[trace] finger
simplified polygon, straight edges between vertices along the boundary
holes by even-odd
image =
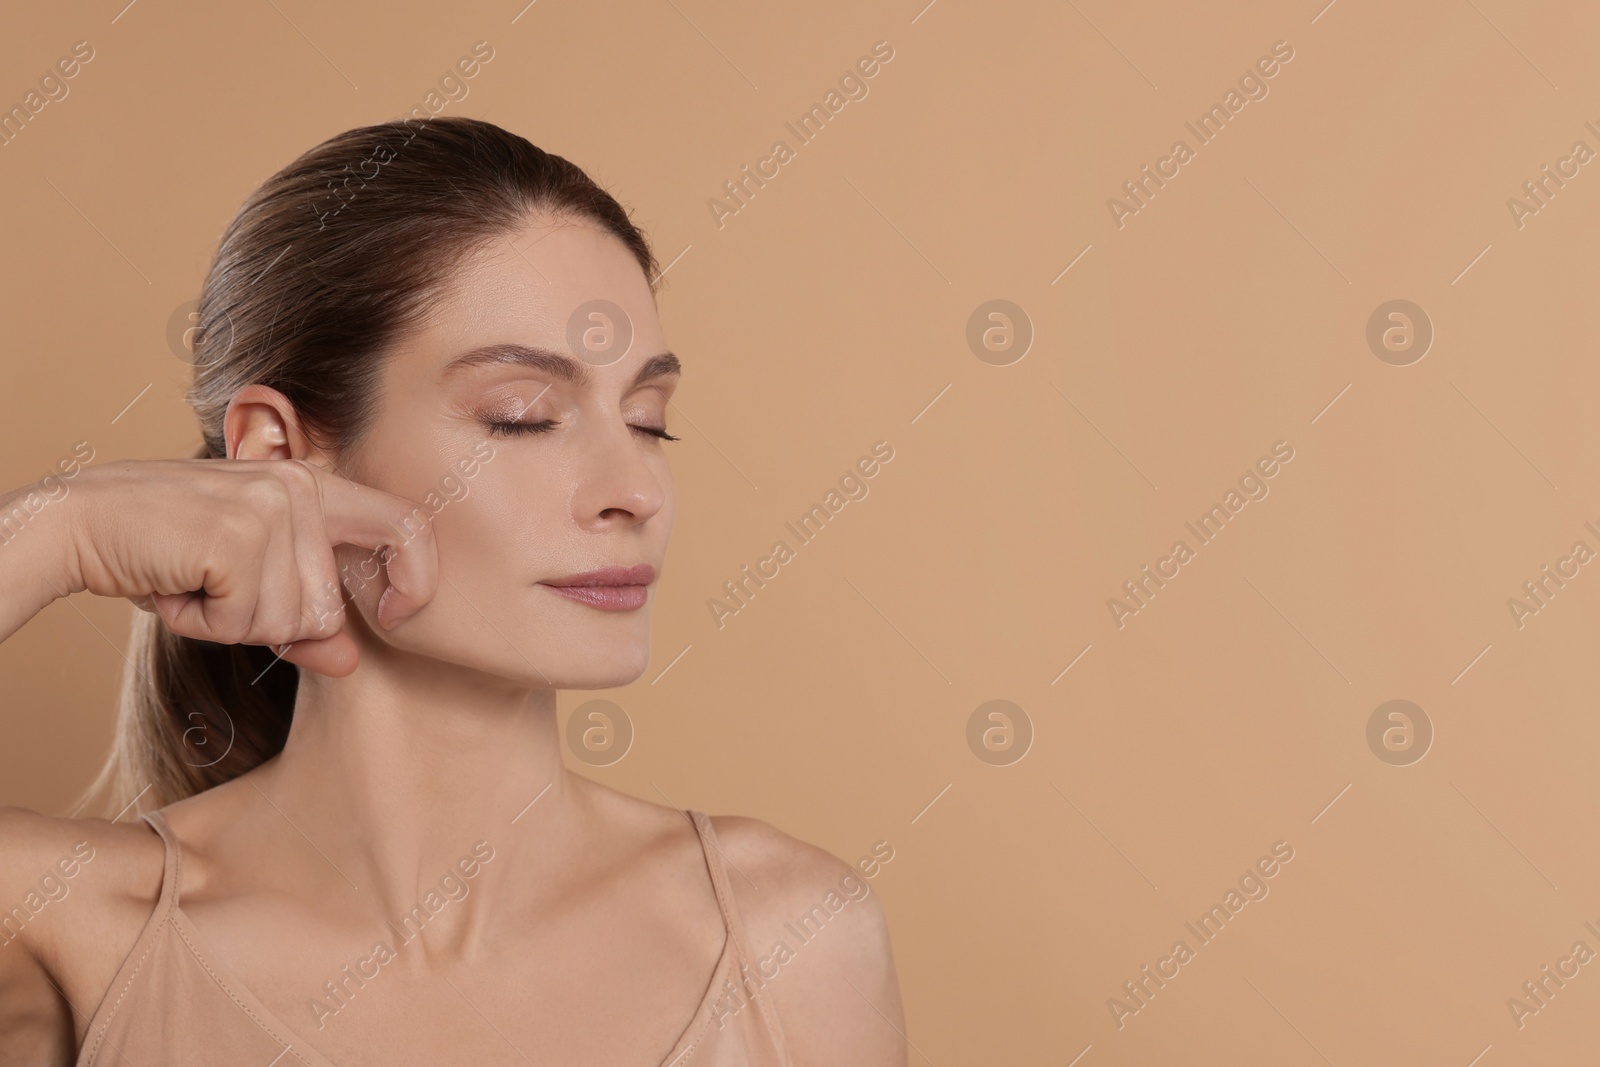
[[[272,648],[283,660],[330,677],[343,677],[353,672],[359,662],[359,649],[351,635],[341,631],[328,638],[305,639]],[[185,601],[200,599],[199,594],[155,594],[154,600],[158,613],[175,633],[198,640],[214,640],[210,635],[188,632],[173,623]]]
[[[207,640],[211,639],[208,635],[190,632],[187,621],[186,611],[192,601],[203,598],[204,594],[196,593],[180,593],[174,594],[152,593],[148,598],[158,615],[169,630],[182,636],[189,636]]]
[[[266,559],[273,539],[269,527],[256,514],[241,508],[220,509],[203,533],[191,585],[186,581],[175,590],[152,593],[152,598],[168,627],[180,635],[227,644],[243,643],[251,634],[263,574],[262,561]]]
[[[228,591],[211,594],[202,591],[171,594],[153,593],[151,599],[168,628],[179,635],[224,644],[239,644],[249,636],[256,598],[254,582],[235,577],[220,582]]]
[[[327,536],[332,544],[348,544],[381,552],[389,587],[379,600],[379,624],[387,630],[412,615],[432,599],[437,589],[438,567],[430,513],[425,507],[390,494],[334,476],[321,476],[323,513]]]
[[[346,618],[344,601],[340,587],[332,578],[324,578],[319,584],[303,577],[302,631],[296,640],[328,638],[343,628]]]
[[[332,677],[344,677],[353,672],[359,661],[358,645],[348,633],[341,631],[330,637],[292,642],[282,654],[283,659],[305,669]]]
[[[259,560],[240,560],[241,565],[259,567],[261,572],[249,632],[241,643],[279,645],[307,636],[304,632],[302,579],[295,551],[292,519],[286,513],[284,521],[273,527],[266,549]]]
[[[287,464],[284,472],[304,472],[304,477],[298,475],[285,479],[290,491],[290,533],[292,538],[294,559],[299,579],[299,614],[295,633],[284,640],[295,641],[326,638],[338,632],[344,624],[344,602],[338,581],[338,568],[322,508],[322,490],[309,464]]]

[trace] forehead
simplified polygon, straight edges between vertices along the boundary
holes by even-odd
[[[596,300],[620,307],[633,333],[627,357],[614,366],[631,370],[635,364],[664,348],[664,339],[650,286],[635,256],[619,238],[587,219],[534,217],[483,244],[460,263],[416,340],[442,360],[479,344],[510,342],[544,346],[567,352],[570,328]]]

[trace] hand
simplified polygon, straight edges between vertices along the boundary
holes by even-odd
[[[344,604],[333,546],[345,543],[382,553],[383,572],[354,598],[382,628],[392,629],[430,601],[437,587],[437,561],[430,523],[414,521],[421,505],[339,477],[301,459],[253,460],[181,459],[119,462],[82,470],[69,497],[69,590],[124,597],[158,616],[176,634],[218,643],[268,645],[288,661],[323,674],[342,676],[354,671],[359,655],[354,639],[344,631]]]

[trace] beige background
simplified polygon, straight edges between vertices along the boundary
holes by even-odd
[[[496,54],[447,112],[485,117],[583,165],[634,210],[670,269],[660,307],[688,373],[674,405],[679,520],[656,606],[653,666],[634,687],[562,696],[564,713],[599,695],[625,707],[638,733],[629,753],[594,776],[652,800],[760,817],[851,860],[886,838],[896,855],[875,882],[890,915],[917,1064],[1555,1064],[1593,1048],[1600,964],[1587,965],[1519,1029],[1506,1002],[1600,924],[1595,647],[1600,580],[1588,565],[1519,630],[1506,602],[1600,521],[1594,302],[1600,163],[1587,166],[1519,229],[1505,203],[1600,123],[1600,10],[1575,2],[1120,4],[833,3],[771,6],[708,0],[362,5],[100,1],[11,11],[0,46],[0,102],[17,102],[76,40],[97,55],[0,157],[7,241],[0,265],[7,350],[0,414],[0,481],[22,485],[87,439],[100,458],[185,455],[197,439],[167,332],[239,201],[266,176],[327,135],[408,111],[478,39]],[[81,597],[54,605],[1,648],[0,801],[59,811],[88,779],[107,745],[129,606]],[[879,439],[896,453],[858,500],[719,631],[706,604]],[[880,39],[895,50],[868,88],[720,230],[706,203]],[[1105,603],[1172,543],[1279,439],[1296,457],[1122,629]],[[1280,39],[1295,58],[1121,230],[1105,203],[1174,141]],[[1279,840],[1295,859],[1119,1031],[1106,1005]],[[1391,367],[1366,347],[1368,315],[1396,297],[1421,305],[1437,335],[1419,363]],[[1396,697],[1417,702],[1437,733],[1421,762],[1393,767],[1367,748],[1368,716]],[[993,367],[967,348],[968,316],[991,298],[1023,307],[1036,333],[1025,359]],[[992,698],[1020,704],[1036,734],[1024,759],[993,767],[967,748],[968,717]]]

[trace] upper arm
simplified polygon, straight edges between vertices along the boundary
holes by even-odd
[[[728,864],[730,884],[754,953],[751,967],[762,975],[778,1012],[790,1054],[799,1066],[844,1065],[851,1067],[903,1067],[907,1057],[904,1016],[885,912],[872,882],[882,865],[864,862],[861,869],[755,819],[719,815],[713,821]]]
[[[16,968],[21,957],[38,958],[48,925],[43,919],[46,906],[69,889],[62,876],[68,869],[75,875],[83,866],[72,854],[70,823],[16,808],[0,808],[0,977]],[[67,857],[62,870],[57,870],[58,854]]]
[[[162,862],[159,839],[139,827],[105,821],[53,818],[16,808],[0,808],[0,1024],[1,1046],[10,1048],[13,1041],[57,1039],[63,1026],[70,1041],[73,1008],[91,1013],[130,944],[151,904],[152,875],[157,892]]]
[[[47,963],[52,915],[47,914],[51,895],[61,895],[57,879],[49,878],[57,853],[70,850],[61,822],[19,809],[0,808],[0,1032],[8,1049],[51,1060],[72,1036],[70,1011],[54,988]]]

